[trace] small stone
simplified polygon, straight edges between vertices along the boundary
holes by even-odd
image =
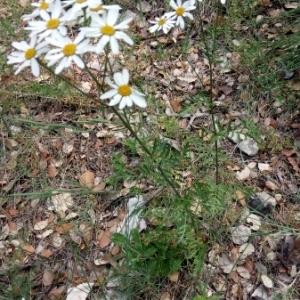
[[[265,300],[269,299],[268,294],[266,288],[262,285],[260,285],[253,293],[251,296],[253,298],[257,300]]]
[[[266,181],[265,184],[266,187],[273,191],[277,190],[278,188],[276,184],[271,181]]]
[[[261,219],[258,215],[252,214],[251,214],[247,216],[246,221],[249,225],[250,223],[250,228],[254,231],[260,230],[259,229],[261,226]]]
[[[272,170],[272,169],[269,164],[265,163],[258,163],[258,169],[262,172],[267,172]]]
[[[243,225],[240,225],[236,227],[231,227],[232,239],[235,244],[241,245],[247,242],[251,233],[251,229],[250,228]]]
[[[246,279],[250,279],[251,277],[251,275],[249,271],[244,267],[241,267],[241,266],[237,268],[237,271],[240,276]]]
[[[257,163],[255,162],[250,162],[248,165],[248,166],[250,169],[254,169],[256,167]]]
[[[236,131],[233,131],[228,134],[228,138],[235,143],[238,143],[246,139],[246,136],[245,135],[241,133]]]
[[[239,257],[237,257],[241,260],[243,260],[247,257],[253,253],[254,253],[255,249],[253,245],[254,244],[248,243],[246,243],[242,245],[241,246],[238,253],[239,253]]]
[[[240,150],[249,156],[253,156],[257,154],[259,149],[257,143],[251,138],[246,138],[246,139],[239,143],[237,146]]]
[[[268,205],[270,205],[274,207],[275,207],[277,203],[275,198],[270,195],[269,194],[265,192],[261,192],[256,194],[257,196],[260,200],[264,206],[265,208]]]
[[[89,138],[89,133],[87,132],[83,132],[82,135],[84,138]]]
[[[249,178],[250,176],[251,171],[250,170],[248,167],[245,167],[242,171],[238,171],[236,174],[237,179],[241,181],[243,181]]]
[[[268,261],[272,261],[276,259],[277,256],[275,252],[269,252],[266,256],[266,257]]]
[[[272,288],[274,287],[273,281],[266,275],[264,274],[262,275],[261,276],[261,280],[264,286],[271,289]]]

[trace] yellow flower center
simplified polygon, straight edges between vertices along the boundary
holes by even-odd
[[[158,25],[162,26],[163,25],[167,22],[166,21],[165,19],[161,19],[158,21]]]
[[[47,10],[49,7],[49,3],[43,2],[41,3],[40,4],[39,9],[42,10]]]
[[[25,56],[26,60],[30,60],[31,59],[36,55],[36,51],[35,48],[30,48],[25,52]]]
[[[114,27],[107,25],[106,25],[101,28],[101,32],[103,35],[107,35],[110,36],[114,35],[115,31]]]
[[[59,19],[50,19],[47,23],[47,28],[50,29],[55,29],[59,26],[60,22]]]
[[[178,7],[176,10],[176,15],[179,16],[183,15],[185,11],[184,7]]]
[[[123,96],[129,96],[131,94],[131,90],[130,86],[126,85],[122,85],[118,87],[118,93]]]
[[[63,51],[64,55],[67,56],[71,56],[75,54],[76,50],[76,45],[74,44],[68,44],[64,46]]]
[[[97,12],[103,10],[103,9],[102,5],[98,5],[97,7],[91,8],[90,9],[91,12]]]
[[[86,0],[75,0],[77,1],[75,2],[80,4],[86,2]]]

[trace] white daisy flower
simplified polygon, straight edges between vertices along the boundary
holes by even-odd
[[[193,0],[189,1],[186,1],[186,2],[182,4],[182,0],[177,0],[177,5],[174,0],[172,0],[170,1],[170,5],[175,11],[173,12],[165,13],[166,17],[177,16],[176,25],[179,25],[181,29],[184,29],[185,25],[184,18],[182,17],[187,17],[193,20],[193,17],[191,13],[188,12],[196,8],[196,6],[194,6],[194,2]]]
[[[101,15],[105,12],[111,9],[120,10],[121,10],[121,7],[118,5],[103,5],[103,4],[102,0],[86,0],[88,1],[88,5],[86,9],[86,18],[92,17],[91,18],[92,20],[95,15]],[[79,20],[79,23],[81,23],[84,21],[84,17]],[[81,17],[83,14],[82,12]]]
[[[11,45],[19,51],[12,52],[8,57],[7,64],[21,64],[15,72],[15,76],[22,70],[27,67],[31,67],[32,74],[37,77],[39,76],[40,72],[40,68],[38,63],[36,59],[38,57],[43,53],[47,52],[49,50],[46,46],[49,44],[45,41],[37,45],[37,37],[33,36],[30,41],[29,44],[25,41],[19,42],[13,42]]]
[[[99,41],[96,47],[96,52],[97,54],[101,53],[108,42],[110,42],[110,44],[113,54],[119,54],[119,45],[117,40],[124,40],[128,45],[133,45],[132,39],[125,33],[121,31],[129,28],[129,24],[132,20],[132,18],[127,19],[116,25],[115,24],[117,20],[119,15],[119,10],[112,9],[107,12],[109,13],[104,12],[102,16],[95,15],[92,19],[90,27],[82,28],[82,30],[86,35],[88,37],[100,37]]]
[[[75,19],[78,15],[79,14],[81,15],[84,8],[88,7],[88,0],[67,0],[63,2],[63,7],[66,7],[72,5],[71,9],[70,7],[68,18],[68,21]]]
[[[173,20],[177,17],[173,16],[169,18],[164,15],[163,16],[159,18],[155,18],[155,21],[151,21],[149,22],[156,25],[151,26],[148,30],[152,33],[156,31],[163,30],[163,31],[166,35],[173,26],[174,28],[175,20]]]
[[[144,97],[145,95],[134,89],[128,85],[129,79],[129,73],[127,69],[123,69],[122,73],[118,72],[114,74],[114,80],[116,84],[112,83],[112,81],[106,76],[105,81],[112,89],[100,96],[100,99],[114,98],[110,101],[109,106],[113,106],[119,103],[119,109],[122,109],[127,106],[130,107],[134,104],[133,103],[140,107],[145,108],[147,105]]]
[[[224,6],[226,4],[226,0],[220,0],[220,1]]]
[[[50,67],[60,61],[55,70],[55,74],[59,74],[62,70],[62,69],[67,68],[71,66],[73,61],[79,68],[84,69],[85,65],[83,61],[79,55],[87,52],[91,50],[88,39],[83,40],[85,37],[83,33],[79,33],[77,37],[73,41],[68,37],[64,37],[58,34],[51,38],[46,38],[46,41],[57,48],[50,50],[44,58],[49,61],[47,65]]]
[[[38,41],[40,41],[44,38],[50,35],[53,37],[55,34],[59,33],[63,36],[67,34],[67,28],[65,25],[66,22],[64,14],[64,10],[62,9],[61,2],[58,0],[50,4],[50,14],[44,10],[40,11],[40,15],[43,20],[41,21],[29,21],[27,27],[24,29],[32,31],[29,36],[31,37],[38,34]]]
[[[44,0],[46,1],[41,1],[37,3],[32,3],[31,5],[36,8],[32,13],[27,15],[23,15],[21,18],[26,21],[34,19],[36,17],[40,16],[40,12],[44,10],[48,12],[49,12],[50,4],[53,3],[54,0]]]

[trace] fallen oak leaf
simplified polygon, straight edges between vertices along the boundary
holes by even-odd
[[[92,188],[94,185],[95,174],[94,173],[90,171],[87,171],[83,173],[80,177],[79,182],[83,185],[87,187]]]
[[[69,232],[73,227],[73,224],[71,223],[66,223],[64,224],[63,224],[59,226],[58,225],[55,229],[57,233],[62,234]]]

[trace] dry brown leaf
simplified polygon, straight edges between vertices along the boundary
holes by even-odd
[[[73,225],[72,223],[67,223],[63,224],[59,226],[58,225],[55,229],[57,233],[61,234],[66,233],[70,231],[72,229]]]
[[[22,244],[21,242],[21,245],[20,245],[23,250],[27,252],[25,253],[31,254],[35,253],[35,249],[32,245],[26,244]]]
[[[180,102],[176,100],[170,100],[170,104],[172,108],[175,113],[179,113],[182,109],[182,107],[181,102]]]
[[[48,225],[48,219],[44,219],[46,220],[43,220],[39,222],[37,222],[34,226],[34,230],[41,230],[45,229]]]
[[[229,279],[231,279],[236,283],[238,283],[240,280],[240,278],[237,272],[238,271],[232,271],[229,275]]]
[[[281,152],[284,156],[288,157],[294,154],[295,152],[295,150],[293,149],[283,149]]]
[[[245,207],[246,205],[246,198],[242,191],[238,190],[235,192],[235,195],[237,199],[240,203],[241,205]]]
[[[111,238],[112,232],[110,230],[106,230],[108,231],[104,232],[100,239],[98,240],[98,244],[100,248],[104,248],[108,246],[111,242]]]
[[[61,297],[63,293],[67,290],[67,288],[64,284],[63,286],[61,286],[57,288],[56,287],[50,290],[52,291],[49,292],[49,296],[53,296],[57,298],[54,299]]]
[[[273,191],[277,190],[278,188],[276,184],[271,181],[266,181],[265,184],[266,187]]]
[[[43,285],[46,286],[50,286],[52,283],[54,279],[54,274],[53,270],[47,269],[45,269],[43,274],[42,281]]]
[[[179,278],[179,272],[177,271],[175,272],[171,272],[168,276],[169,280],[172,282],[177,282]]]
[[[7,212],[9,215],[14,217],[19,215],[19,211],[15,209],[11,208],[13,209],[8,209]]]
[[[16,223],[12,221],[8,221],[8,226],[10,235],[13,235],[17,233],[18,231],[18,227]]]
[[[109,145],[111,145],[116,143],[116,137],[114,136],[110,138],[105,142]]]
[[[299,170],[299,168],[298,163],[294,157],[289,157],[287,158],[289,162],[292,166],[295,171],[298,172]]]
[[[30,0],[19,0],[19,5],[22,7],[26,7],[29,1]]]
[[[51,163],[50,165],[49,163],[47,175],[49,178],[54,178],[58,173],[57,169],[56,168],[55,164]]]
[[[268,108],[265,100],[261,99],[260,99],[258,103],[258,110],[259,114],[263,117],[265,116]]]
[[[163,294],[162,292],[162,296],[161,294],[160,300],[171,300],[172,299],[170,294],[168,292],[164,292]]]
[[[100,191],[104,190],[104,189],[106,185],[106,183],[104,182],[102,182],[100,183],[92,188],[94,189],[92,190],[96,191]]]
[[[51,257],[53,255],[52,251],[48,249],[44,249],[40,254],[40,256],[47,258]]]
[[[90,171],[87,171],[83,173],[80,177],[79,181],[81,184],[90,188],[92,188],[94,185],[95,174],[94,173]]]

